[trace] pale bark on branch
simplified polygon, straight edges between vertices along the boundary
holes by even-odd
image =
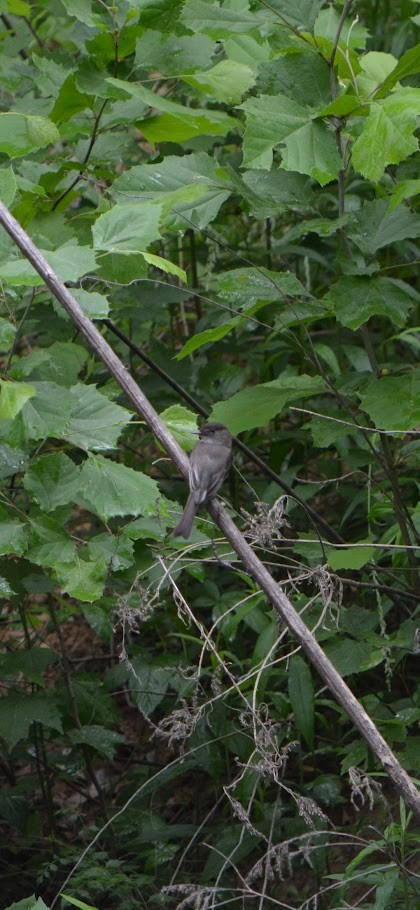
[[[305,624],[280,586],[272,577],[251,548],[219,502],[215,499],[208,509],[210,513],[242,561],[247,571],[259,585],[279,616],[289,629],[337,701],[345,711],[363,737],[393,783],[397,791],[416,818],[420,822],[420,794],[410,777],[401,765],[372,720],[353,694]],[[188,475],[188,458],[164,424],[126,368],[65,286],[48,264],[43,256],[5,206],[0,201],[0,222],[24,255],[31,263],[91,346],[94,352],[104,363],[134,406],[184,476]]]

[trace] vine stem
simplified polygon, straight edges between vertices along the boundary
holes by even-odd
[[[363,737],[393,783],[398,793],[420,823],[420,794],[415,785],[392,751],[372,720],[342,678],[307,627],[278,583],[273,578],[242,535],[216,498],[210,503],[208,510],[242,561],[246,569],[259,585],[281,620],[285,623],[323,680]],[[65,309],[96,354],[103,362],[184,476],[188,476],[189,460],[133,378],[103,337],[44,258],[29,236],[22,228],[6,207],[0,201],[0,223],[11,237],[23,254],[31,263],[52,293]]]

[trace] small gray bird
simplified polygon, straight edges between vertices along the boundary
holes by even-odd
[[[194,518],[201,504],[212,499],[220,488],[230,468],[232,459],[232,436],[228,429],[222,424],[214,422],[203,425],[197,434],[201,438],[191,452],[190,459],[189,479],[190,493],[183,514],[173,534],[188,539],[190,535]]]

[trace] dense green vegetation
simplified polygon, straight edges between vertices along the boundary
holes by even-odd
[[[417,121],[420,109],[419,0],[325,2],[316,0],[124,0],[114,6],[100,0],[2,0],[0,16],[0,197],[130,370],[167,426],[187,451],[194,445],[198,411],[224,423],[249,448],[235,451],[235,469],[223,490],[228,510],[413,779],[420,774],[418,431],[420,412],[418,260],[420,235]],[[211,519],[203,511],[188,542],[170,537],[186,498],[185,481],[44,282],[1,226],[0,532],[1,576],[0,806],[2,907],[97,906],[100,910],[253,908],[419,910],[419,832],[407,807],[374,755]]]

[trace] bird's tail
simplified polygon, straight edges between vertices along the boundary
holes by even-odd
[[[198,508],[198,505],[195,500],[194,494],[190,493],[182,515],[180,520],[173,532],[173,536],[179,536],[188,539],[190,536],[195,515]]]

